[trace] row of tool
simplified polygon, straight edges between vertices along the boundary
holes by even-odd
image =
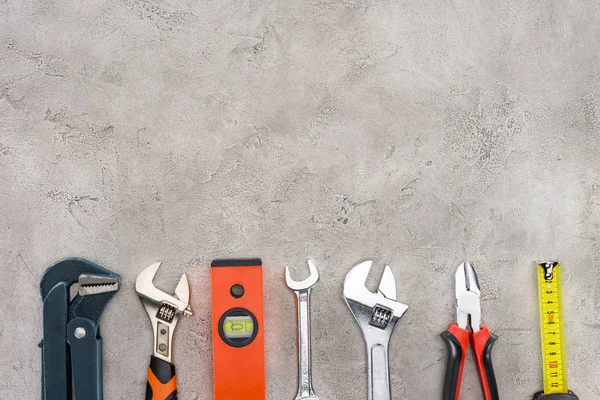
[[[390,266],[385,266],[376,294],[367,289],[365,284],[373,263],[369,260],[355,265],[346,275],[343,286],[344,299],[361,329],[367,350],[368,400],[391,400],[388,351],[389,342],[395,326],[409,307],[397,301],[395,280]],[[466,262],[459,265],[455,273],[456,319],[442,335],[448,350],[442,396],[442,400],[459,400],[461,381],[469,344],[473,349],[484,400],[499,400],[499,393],[492,361],[492,347],[498,338],[481,324],[481,291],[477,274],[471,263]],[[557,261],[536,263],[538,280],[544,385],[544,390],[534,394],[533,400],[578,400],[577,396],[567,388],[566,364],[561,287],[561,266]],[[318,272],[314,260],[308,259],[311,276],[302,282],[296,282],[291,279],[288,268],[284,269],[286,284],[296,293],[298,315],[299,387],[295,400],[319,400],[312,387],[310,347],[310,312],[309,303],[311,290],[318,280]]]
[[[99,331],[100,318],[107,304],[120,289],[120,276],[82,258],[67,258],[50,266],[41,280],[41,293],[43,301],[42,380],[42,400],[102,400],[102,343]],[[214,400],[255,400],[266,399],[264,344],[262,260],[257,259],[214,260],[211,264]],[[362,331],[367,350],[368,400],[391,400],[388,346],[394,329],[409,307],[397,301],[395,279],[390,267],[386,265],[376,294],[367,289],[365,285],[373,261],[364,261],[354,266],[346,275],[343,285],[343,297]],[[497,338],[481,322],[480,289],[476,271],[470,263],[463,263],[456,269],[455,280],[457,320],[442,335],[448,349],[447,363],[442,400],[458,400],[463,369],[469,344],[473,346],[485,400],[498,400],[499,396],[491,356],[492,347]],[[172,362],[172,345],[175,328],[180,316],[192,316],[188,279],[184,273],[172,295],[154,287],[153,280],[160,266],[158,261],[143,270],[136,279],[135,288],[151,321],[153,330],[153,352],[148,370],[146,400],[177,400],[177,381],[175,368]],[[295,294],[297,305],[299,372],[296,400],[318,400],[312,385],[310,292],[319,279],[318,267],[312,259],[307,259],[311,276],[301,281],[293,281],[286,266],[284,275],[286,284]],[[576,399],[576,397],[537,396],[549,400]],[[545,282],[550,282],[546,273]]]

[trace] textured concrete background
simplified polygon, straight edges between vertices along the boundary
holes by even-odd
[[[39,279],[48,265],[65,256],[83,256],[122,275],[123,287],[103,317],[105,399],[143,399],[151,340],[150,323],[133,289],[135,275],[155,260],[165,261],[156,282],[164,289],[173,289],[182,271],[190,275],[195,316],[179,323],[174,354],[182,400],[212,399],[209,262],[218,257],[261,256],[265,262],[266,348],[269,399],[292,399],[296,390],[295,308],[293,295],[282,282],[283,266],[289,262],[297,279],[306,274],[305,256],[316,258],[323,277],[313,296],[314,386],[321,399],[366,399],[365,352],[360,332],[342,300],[341,283],[353,263],[373,256],[377,263],[370,283],[373,288],[386,262],[397,276],[399,299],[411,306],[391,340],[391,379],[394,399],[440,399],[446,349],[439,335],[454,318],[453,272],[460,260],[472,260],[481,277],[483,320],[500,338],[493,351],[502,399],[527,399],[542,386],[534,260],[556,258],[563,262],[570,385],[585,400],[600,398],[600,286],[598,229],[600,224],[600,7],[596,1],[394,1],[378,0],[198,1],[114,0],[91,2],[2,0],[0,6],[0,238],[3,322],[0,332],[0,399],[37,399],[39,395],[41,316]],[[467,365],[461,399],[483,398],[472,362]]]

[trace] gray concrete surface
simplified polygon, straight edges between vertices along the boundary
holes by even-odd
[[[124,286],[103,317],[105,399],[143,399],[151,336],[149,322],[133,290],[135,275],[156,259],[165,261],[156,281],[166,290],[174,287],[182,271],[190,275],[195,316],[179,324],[174,358],[179,372],[180,399],[212,399],[209,262],[218,257],[261,256],[265,262],[266,350],[269,400],[292,399],[296,389],[295,308],[293,295],[282,282],[283,265],[289,263],[297,277],[307,272],[304,257],[313,256],[321,266],[322,280],[313,293],[314,385],[321,399],[366,399],[365,355],[360,332],[341,298],[341,284],[347,270],[356,262],[373,256],[378,264],[370,283],[373,288],[385,261],[397,275],[399,299],[411,306],[390,344],[393,399],[439,399],[446,352],[439,335],[453,318],[453,270],[462,259],[471,259],[481,275],[484,322],[500,337],[493,354],[502,399],[527,399],[542,386],[534,260],[556,258],[563,262],[570,387],[584,400],[600,398],[600,241],[600,135],[600,7],[596,1],[394,1],[380,0],[199,1],[111,0],[94,2],[3,0],[0,5],[0,238],[3,322],[0,328],[0,399],[37,399],[39,394],[41,319],[39,280],[47,265],[65,256],[83,256],[121,274]],[[482,399],[473,363],[467,365],[461,399]]]

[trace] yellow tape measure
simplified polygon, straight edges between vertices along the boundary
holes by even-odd
[[[564,329],[561,280],[561,265],[557,262],[537,263],[540,316],[543,370],[544,394],[567,393],[568,391]]]

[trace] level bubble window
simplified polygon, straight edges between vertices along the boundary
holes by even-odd
[[[233,347],[243,347],[249,345],[255,338],[259,330],[257,319],[249,310],[242,308],[233,308],[224,313],[219,322],[219,334],[224,342]]]

